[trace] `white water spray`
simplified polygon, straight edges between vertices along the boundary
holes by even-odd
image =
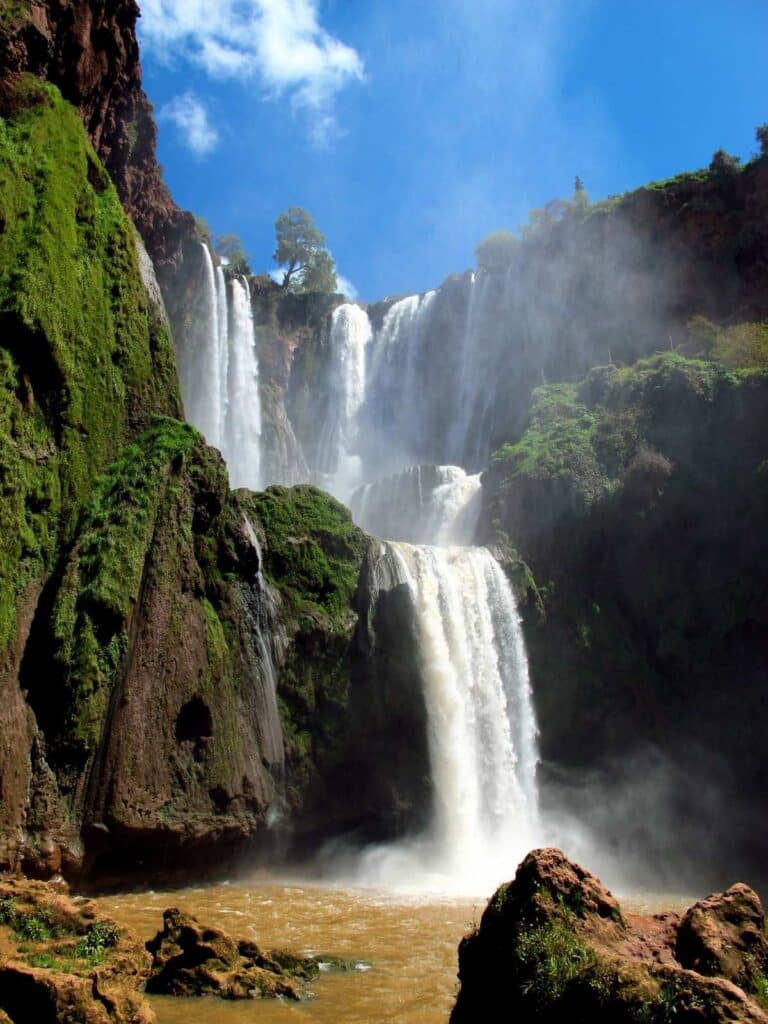
[[[229,354],[226,429],[222,452],[228,464],[232,486],[256,489],[260,486],[260,459],[261,415],[259,393],[258,366],[255,348],[253,315],[247,281],[233,278],[230,283],[231,293],[231,321],[229,333]]]

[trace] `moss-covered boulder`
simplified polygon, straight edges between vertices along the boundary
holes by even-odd
[[[728,1021],[763,1023],[768,1019],[765,1002],[768,989],[761,959],[754,957],[763,946],[736,944],[732,956],[740,962],[735,984],[731,971],[701,970],[677,955],[685,925],[677,914],[661,913],[649,918],[624,913],[615,899],[593,875],[566,859],[559,850],[534,850],[521,864],[514,879],[497,890],[486,908],[478,928],[463,939],[459,948],[460,989],[450,1024],[510,1018],[521,1023],[569,1021],[578,1024],[666,1024],[673,1020],[718,1024]],[[749,894],[747,913],[730,890],[696,906],[708,919],[711,932],[717,931],[725,907],[735,931],[742,925],[752,927],[752,905],[760,902],[747,886],[739,886]]]
[[[278,950],[263,950],[252,940],[236,940],[220,929],[199,924],[196,918],[173,907],[165,911],[163,917],[163,929],[146,945],[152,956],[152,966],[147,988],[148,992],[179,996],[196,996],[211,995],[230,1000],[265,998],[279,998],[298,1000],[308,995],[307,983],[319,974],[318,959]]]

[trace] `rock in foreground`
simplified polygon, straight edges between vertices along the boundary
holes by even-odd
[[[90,1024],[154,1024],[155,1016],[139,991],[149,966],[149,957],[137,939],[108,919],[97,916],[90,902],[72,900],[62,891],[43,883],[12,879],[0,879],[0,1024],[57,1024],[61,1022],[86,1022]]]
[[[282,997],[298,1001],[307,994],[306,983],[318,975],[319,969],[316,960],[280,951],[262,951],[253,941],[236,941],[219,929],[200,925],[194,917],[175,908],[164,911],[164,928],[146,947],[153,955],[152,973],[146,989],[152,993],[182,996],[214,995],[227,999],[240,999]]]
[[[585,1024],[714,1024],[725,1021],[766,1024],[768,944],[765,934],[763,909],[756,894],[742,883],[694,905],[683,917],[672,912],[643,917],[623,913],[617,901],[599,880],[554,849],[532,851],[519,867],[514,880],[498,889],[486,908],[478,929],[464,938],[459,946],[459,993],[450,1024],[478,1024],[485,1021],[509,1019],[519,1024],[534,1022]]]

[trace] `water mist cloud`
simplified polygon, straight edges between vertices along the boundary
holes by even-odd
[[[141,35],[144,47],[158,60],[168,61],[169,51],[201,67],[212,79],[254,78],[262,84],[269,99],[279,99],[287,95],[294,110],[309,114],[310,137],[316,142],[324,142],[338,132],[333,109],[335,95],[348,84],[364,77],[363,61],[355,50],[327,32],[319,23],[316,3],[311,0],[226,0],[214,6],[198,0],[146,0],[142,7]]]
[[[209,122],[207,111],[200,100],[191,91],[175,97],[160,110],[158,119],[173,122],[176,126],[185,145],[198,156],[204,156],[210,153],[217,147],[219,140],[218,132]]]

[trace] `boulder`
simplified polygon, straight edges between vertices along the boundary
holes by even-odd
[[[768,1024],[764,1003],[768,990],[765,974],[765,940],[762,935],[763,910],[756,895],[742,884],[692,907],[683,918],[671,912],[645,917],[623,913],[617,901],[598,879],[554,849],[532,851],[519,867],[514,880],[500,887],[487,906],[478,928],[462,940],[459,949],[460,988],[450,1024],[509,1019],[516,1023],[575,1024],[688,1024],[719,1024],[726,1021]]]
[[[147,992],[181,996],[215,995],[225,999],[245,999],[282,997],[298,1001],[307,994],[306,983],[318,975],[319,969],[316,960],[280,951],[263,951],[251,940],[236,941],[220,929],[201,925],[194,917],[174,908],[164,911],[163,928],[146,946],[153,957],[151,975],[147,985]]]
[[[764,912],[758,894],[740,882],[721,894],[712,895],[691,907],[686,913],[678,930],[675,956],[683,966],[704,975],[725,977],[739,985],[749,985],[756,973],[764,974],[768,963],[768,942],[764,929]]]
[[[89,901],[71,899],[62,885],[7,878],[0,880],[0,1024],[57,1024],[62,1021],[78,1021],[87,1024],[154,1024],[156,1017],[140,993],[151,960],[138,939],[107,918],[99,916]]]

